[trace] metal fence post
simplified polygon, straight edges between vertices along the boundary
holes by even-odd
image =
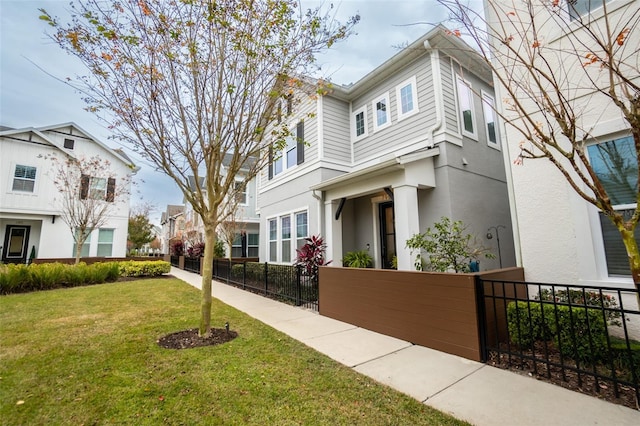
[[[265,295],[268,294],[268,264],[269,263],[265,262],[264,270],[265,284]]]
[[[228,259],[228,265],[226,281],[228,285],[230,281],[231,271],[232,264],[231,263],[231,259]]]
[[[477,320],[479,340],[479,346],[481,362],[486,363],[488,358],[487,340],[486,319],[486,315],[484,291],[484,286],[483,281],[480,275],[475,275],[476,301]]]
[[[301,276],[301,268],[300,264],[295,266],[296,276],[296,284],[297,286],[296,291],[296,306],[300,306],[301,304],[302,295]]]

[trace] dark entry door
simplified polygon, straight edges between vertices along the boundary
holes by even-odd
[[[16,225],[7,225],[6,228],[5,237],[2,254],[2,261],[6,263],[25,263],[27,258],[28,240],[29,240],[30,226]]]
[[[396,242],[395,231],[394,208],[393,202],[379,203],[380,226],[381,234],[382,269],[392,269],[393,259],[396,255]]]

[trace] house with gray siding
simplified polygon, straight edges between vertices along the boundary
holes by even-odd
[[[327,257],[338,267],[345,252],[368,249],[377,268],[390,268],[395,255],[399,270],[413,270],[414,259],[404,243],[413,235],[424,231],[445,216],[468,224],[468,232],[477,235],[480,243],[498,253],[495,240],[486,240],[487,229],[500,225],[501,243],[500,258],[481,261],[482,270],[515,264],[504,162],[493,108],[495,101],[490,70],[467,44],[440,25],[411,44],[354,84],[348,86],[332,85],[320,95],[297,94],[294,110],[283,118],[294,136],[282,151],[273,155],[271,164],[258,176],[258,207],[261,221],[260,260],[278,263],[294,263],[297,249],[303,245],[307,236],[322,235],[327,241]]]

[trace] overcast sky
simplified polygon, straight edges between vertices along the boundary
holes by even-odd
[[[132,205],[139,204],[142,200],[154,204],[157,210],[151,217],[157,225],[160,212],[166,209],[166,204],[180,204],[183,198],[175,183],[143,160],[133,155],[127,146],[120,147],[108,139],[109,130],[91,114],[84,111],[84,105],[78,93],[46,73],[63,79],[83,72],[77,60],[64,52],[46,37],[47,25],[38,19],[38,9],[42,8],[63,19],[69,0],[32,1],[28,0],[0,0],[0,125],[16,128],[37,127],[68,122],[73,122],[113,148],[123,148],[142,169],[137,176],[137,194],[132,197]],[[398,46],[416,39],[431,29],[429,25],[407,25],[418,22],[440,22],[446,17],[446,12],[433,0],[345,0],[333,2],[341,20],[357,13],[362,17],[356,28],[356,34],[336,45],[326,54],[319,57],[323,75],[328,76],[334,83],[345,84],[355,82],[396,53]],[[311,5],[319,3],[310,1],[303,4]],[[481,0],[470,0],[480,5]]]

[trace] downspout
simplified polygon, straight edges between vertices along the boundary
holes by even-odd
[[[318,221],[318,226],[319,234],[326,237],[325,232],[325,225],[323,215],[324,217],[324,203],[323,194],[321,190],[320,195],[317,194],[315,188],[312,192],[312,196],[318,201],[317,205]]]
[[[431,65],[433,86],[436,117],[436,122],[428,131],[428,139],[427,143],[429,148],[431,148],[435,145],[434,142],[433,135],[435,131],[441,128],[442,124],[442,101],[443,97],[442,92],[442,83],[440,67],[439,52],[438,50],[431,47],[427,39],[424,43],[424,48],[430,52]]]

